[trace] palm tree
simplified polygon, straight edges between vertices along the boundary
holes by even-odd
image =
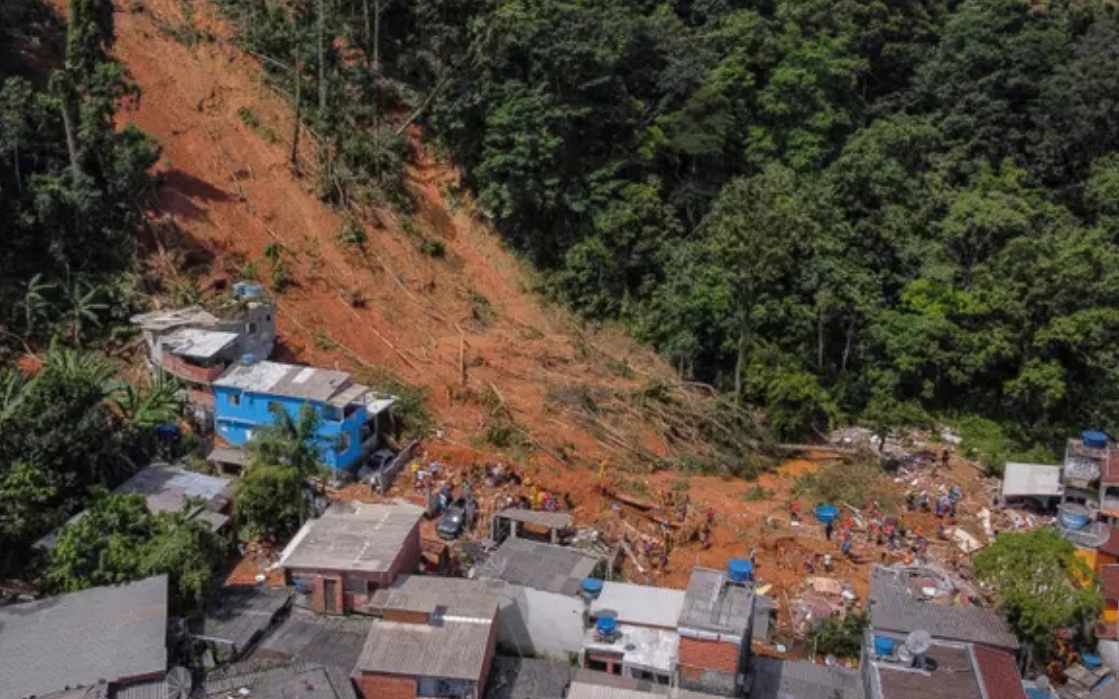
[[[180,385],[160,372],[151,386],[146,389],[138,389],[133,385],[122,382],[115,391],[111,401],[121,416],[130,424],[147,427],[177,422],[184,403],[179,393]]]
[[[21,372],[14,370],[4,370],[0,375],[0,425],[4,422],[17,408],[26,395],[30,382]]]
[[[56,338],[51,344],[46,357],[46,366],[61,373],[68,378],[85,382],[100,387],[103,393],[103,399],[108,398],[116,387],[116,370],[113,364],[103,356],[87,352],[81,352],[65,346]]]
[[[101,288],[87,282],[77,281],[67,288],[67,300],[70,306],[68,314],[70,319],[72,337],[75,344],[80,346],[84,327],[87,323],[95,327],[100,327],[101,323],[100,313],[107,310],[109,305],[101,301]]]
[[[38,320],[47,320],[54,305],[47,299],[47,293],[57,288],[55,284],[42,282],[42,273],[36,273],[24,286],[23,298],[20,305],[23,309],[25,328],[25,334],[30,337]]]
[[[272,410],[274,418],[273,424],[256,431],[248,446],[254,464],[283,465],[292,467],[302,476],[311,476],[319,471],[319,451],[316,434],[320,423],[318,413],[307,406],[301,409],[298,419],[293,419],[289,413],[280,406]]]

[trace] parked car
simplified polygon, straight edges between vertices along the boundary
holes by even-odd
[[[465,529],[472,527],[477,515],[477,504],[473,498],[459,498],[449,505],[443,513],[436,526],[436,532],[439,537],[445,539],[454,539],[460,536]]]
[[[357,475],[359,482],[369,485],[373,485],[373,479],[380,470],[392,462],[396,455],[394,452],[388,449],[380,449],[371,454],[359,469]]]

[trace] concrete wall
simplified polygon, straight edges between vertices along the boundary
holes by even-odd
[[[564,660],[568,652],[579,653],[582,648],[584,635],[583,618],[584,603],[581,598],[537,590],[517,585],[507,584],[502,592],[503,600],[499,614],[497,642],[504,647],[515,650],[525,655],[549,655]]]

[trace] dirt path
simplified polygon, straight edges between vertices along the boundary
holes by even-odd
[[[154,248],[188,246],[192,257],[211,261],[204,280],[215,293],[252,266],[259,280],[272,287],[266,246],[278,246],[295,285],[276,295],[282,359],[351,370],[363,364],[392,371],[406,382],[426,387],[441,425],[451,439],[476,443],[500,402],[537,443],[556,453],[564,451],[583,463],[616,454],[617,450],[552,408],[550,396],[560,390],[632,391],[654,378],[672,379],[672,372],[656,357],[619,333],[585,331],[568,313],[545,305],[534,292],[531,274],[471,212],[469,201],[452,209],[443,197],[457,177],[452,167],[436,162],[417,142],[417,159],[407,175],[417,210],[406,225],[388,210],[376,211],[377,226],[367,226],[365,251],[338,242],[345,219],[314,196],[312,178],[294,178],[286,164],[293,119],[286,104],[262,84],[259,64],[229,43],[229,31],[206,0],[194,0],[195,22],[205,38],[192,47],[178,41],[168,29],[184,26],[176,0],[117,0],[117,53],[144,93],[139,106],[120,115],[156,139],[164,151],[158,169],[163,181],[152,216],[160,222]],[[630,442],[656,449],[659,443],[638,419],[622,417],[612,424]],[[439,240],[447,250],[441,259],[420,252],[421,239]],[[165,266],[168,277],[179,275],[173,263]]]

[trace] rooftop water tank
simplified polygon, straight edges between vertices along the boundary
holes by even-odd
[[[1085,528],[1090,520],[1090,514],[1087,508],[1081,505],[1074,503],[1067,503],[1061,505],[1058,509],[1058,518],[1062,528],[1079,531]]]
[[[251,354],[244,354],[241,359],[242,364],[247,365],[251,365],[255,363],[255,356]]]
[[[814,512],[816,517],[819,522],[826,525],[835,521],[839,515],[839,508],[836,506],[828,504],[816,506]]]
[[[1080,659],[1082,664],[1090,670],[1096,670],[1100,668],[1102,664],[1102,659],[1098,656],[1086,653],[1082,654]]]
[[[617,619],[612,616],[600,616],[596,621],[595,629],[597,634],[601,636],[611,636],[617,629]]]
[[[1081,434],[1083,446],[1087,448],[1098,449],[1103,449],[1107,447],[1108,437],[1105,433],[1098,431],[1083,431]]]
[[[263,295],[263,289],[262,285],[256,284],[245,284],[242,291],[241,295],[243,298],[250,299],[258,298]]]
[[[591,578],[587,578],[582,581],[582,590],[585,596],[591,599],[595,599],[599,597],[603,588],[603,581],[598,579]]]
[[[737,583],[746,583],[753,580],[754,570],[754,566],[751,561],[744,559],[731,559],[728,564],[728,576],[731,581]]]
[[[887,657],[892,656],[896,645],[895,640],[887,637],[875,636],[874,639],[874,647],[876,655],[883,657]]]

